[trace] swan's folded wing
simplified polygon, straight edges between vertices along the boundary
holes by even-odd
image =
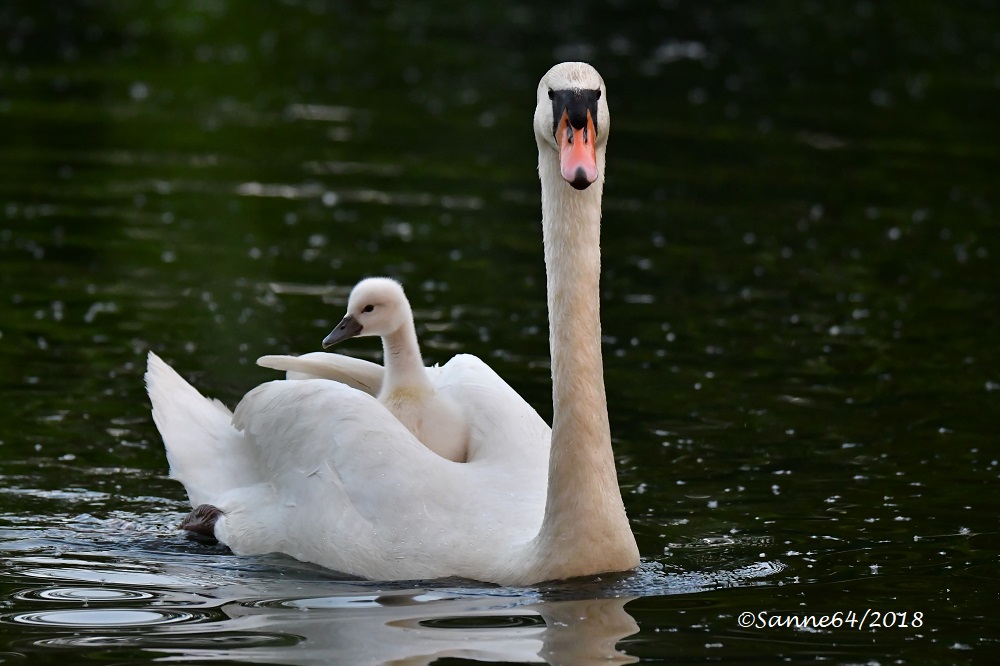
[[[381,387],[384,371],[382,366],[371,362],[343,355],[324,352],[311,352],[300,356],[278,355],[267,355],[257,359],[257,364],[263,367],[287,372],[287,379],[307,379],[314,378],[334,380],[373,395],[377,395]]]
[[[436,389],[459,405],[468,421],[470,429],[469,460],[482,461],[513,475],[528,475],[545,478],[552,431],[531,405],[527,402],[483,361],[475,356],[461,353],[441,367],[428,368],[428,374]],[[539,484],[524,482],[533,487]]]
[[[433,467],[448,462],[428,450],[376,398],[339,383],[307,379],[293,381],[279,380],[262,384],[249,392],[235,410],[233,423],[256,453],[262,471],[280,497],[312,507],[336,508],[338,502],[348,502],[362,515],[372,520],[392,512],[405,512],[411,497],[406,487],[426,483],[413,477],[435,473]]]
[[[519,548],[537,534],[545,501],[545,471],[520,473],[522,457],[511,468],[501,460],[456,463],[440,457],[422,444],[375,398],[340,383],[320,379],[270,382],[251,390],[234,412],[233,424],[253,452],[264,481],[259,486],[228,495],[216,533],[237,553],[260,553],[278,551],[346,573],[387,580],[429,578],[453,575],[490,579],[507,565],[512,544]]]

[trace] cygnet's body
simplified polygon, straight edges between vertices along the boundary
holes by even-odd
[[[323,341],[324,349],[349,338],[364,336],[378,336],[382,339],[384,354],[384,376],[377,398],[417,439],[440,456],[456,462],[465,462],[468,454],[469,427],[467,421],[458,405],[437,392],[427,376],[416,335],[411,307],[400,284],[390,278],[368,278],[358,283],[351,292],[345,317]]]

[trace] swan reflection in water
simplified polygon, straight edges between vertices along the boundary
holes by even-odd
[[[495,662],[544,663],[573,665],[634,663],[638,660],[615,649],[617,642],[640,631],[634,619],[623,608],[633,597],[621,598],[545,601],[523,605],[524,598],[450,596],[444,591],[411,590],[378,594],[228,603],[218,609],[228,617],[224,621],[170,628],[171,641],[159,640],[155,651],[173,653],[184,659],[230,660],[251,663],[323,664],[338,663],[357,665],[396,664],[416,665],[429,664],[446,657]],[[195,648],[191,645],[209,645],[218,632],[243,634],[248,640],[244,646],[224,640],[221,647]],[[265,635],[275,639],[260,645]],[[164,645],[176,641],[176,650]],[[289,639],[297,639],[298,643],[290,646]]]
[[[126,540],[108,539],[103,524],[75,525],[73,534],[48,530],[18,541],[20,551],[0,547],[7,574],[23,582],[23,589],[10,597],[12,605],[0,614],[0,625],[30,626],[24,639],[12,643],[28,661],[56,650],[101,659],[118,651],[142,652],[155,661],[214,661],[279,664],[431,664],[448,657],[473,661],[579,665],[636,663],[624,641],[640,630],[626,608],[630,601],[765,584],[786,568],[780,561],[762,561],[704,571],[667,571],[659,563],[649,562],[634,573],[586,578],[528,588],[488,587],[457,579],[437,580],[432,588],[332,578],[324,569],[279,556],[241,558],[223,555],[222,548],[189,542],[183,546],[164,544],[164,532],[175,523],[175,512],[151,521],[152,510],[141,517],[155,527]],[[73,552],[45,555],[37,550],[57,537],[60,544],[73,543]]]

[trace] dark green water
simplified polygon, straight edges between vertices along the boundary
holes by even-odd
[[[1000,253],[1000,6],[993,0],[961,2],[568,2],[544,10],[534,3],[169,2],[24,2],[0,9],[0,663],[139,663],[172,657],[189,661],[346,664],[507,662],[602,663],[614,650],[644,662],[987,663],[1000,654],[1000,494],[1000,285],[995,262]],[[552,63],[585,58],[603,72],[614,118],[605,198],[603,304],[606,376],[621,486],[645,562],[636,574],[513,590],[452,581],[394,585],[354,581],[280,557],[244,558],[187,541],[174,530],[188,507],[181,486],[171,481],[142,383],[145,353],[153,348],[202,390],[230,404],[273,374],[252,364],[260,354],[311,352],[342,313],[346,290],[363,275],[390,274],[408,287],[428,361],[443,362],[459,350],[481,355],[546,417],[551,412],[535,147],[529,124],[537,79]],[[743,611],[764,624],[792,616],[838,617],[847,623],[807,629],[739,625]],[[372,340],[351,343],[351,353],[377,359]]]

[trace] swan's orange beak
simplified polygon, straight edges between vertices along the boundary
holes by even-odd
[[[556,130],[556,136],[559,147],[561,175],[570,185],[579,190],[585,189],[597,179],[598,171],[595,146],[596,130],[589,108],[586,113],[586,125],[581,128],[574,128],[570,121],[568,112],[564,111]]]

